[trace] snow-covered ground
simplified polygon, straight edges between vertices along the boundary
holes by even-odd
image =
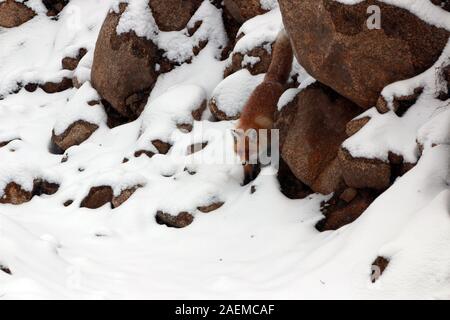
[[[372,141],[375,128],[402,128],[401,135],[391,141],[388,130],[372,149],[382,153],[386,145],[404,152],[405,159],[415,161],[412,136],[418,134],[425,147],[423,155],[416,166],[379,197],[357,221],[336,231],[320,233],[314,227],[321,218],[320,203],[330,197],[315,194],[301,200],[290,200],[280,193],[274,169],[266,167],[252,184],[242,187],[241,167],[230,153],[232,141],[230,130],[235,122],[211,122],[207,111],[203,121],[195,121],[192,132],[188,133],[177,130],[176,124],[190,118],[190,110],[205,98],[210,98],[221,81],[227,62],[216,60],[217,50],[212,42],[189,64],[185,64],[160,77],[141,117],[132,123],[109,129],[102,109],[89,109],[84,103],[96,96],[89,82],[89,71],[96,39],[105,16],[116,0],[71,0],[57,22],[41,14],[19,27],[0,30],[0,134],[0,142],[16,139],[0,149],[0,188],[12,180],[31,190],[34,177],[44,177],[61,185],[56,194],[39,196],[22,205],[0,204],[0,265],[11,270],[11,275],[0,271],[0,299],[50,298],[65,299],[170,299],[185,298],[232,299],[402,298],[450,299],[450,184],[449,105],[425,94],[404,118],[392,120],[393,112],[378,116],[366,133],[347,142],[357,151],[362,139]],[[86,83],[79,89],[70,89],[60,93],[48,94],[39,89],[32,93],[22,90],[12,95],[18,83],[57,81],[73,72],[61,70],[60,63],[63,57],[76,54],[81,46],[90,50],[75,72]],[[53,129],[60,134],[76,117],[94,122],[100,127],[86,142],[67,151],[68,161],[61,162],[63,156],[49,153],[49,144]],[[92,186],[111,185],[116,193],[138,184],[142,186],[121,206],[112,210],[108,204],[96,210],[79,207]],[[158,210],[175,213],[185,211],[195,213],[194,222],[185,229],[175,229],[157,224],[154,216]],[[133,157],[134,153],[155,138],[169,141],[174,145],[167,155]],[[390,265],[378,282],[371,283],[371,263],[379,256],[390,258]],[[275,10],[243,26],[249,31],[269,17],[279,17]],[[208,214],[195,209],[218,201],[225,203],[221,208]],[[206,148],[189,156],[186,151],[190,145],[205,142]],[[420,79],[432,84],[425,73]],[[68,207],[62,205],[68,200],[74,200]]]

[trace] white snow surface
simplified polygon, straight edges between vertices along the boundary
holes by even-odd
[[[267,166],[251,185],[241,186],[243,174],[238,160],[231,151],[233,122],[211,122],[206,111],[202,121],[193,121],[190,112],[202,101],[211,97],[216,87],[221,83],[226,62],[216,60],[223,30],[206,32],[221,24],[214,9],[205,2],[196,15],[210,14],[211,23],[204,32],[211,37],[219,36],[217,43],[209,45],[189,64],[184,64],[159,78],[141,117],[134,122],[111,129],[107,127],[101,105],[90,106],[85,103],[98,97],[89,80],[92,54],[99,28],[108,10],[116,4],[115,0],[71,0],[56,22],[41,14],[16,29],[0,29],[0,96],[0,142],[14,140],[0,149],[0,190],[11,180],[31,191],[33,178],[42,177],[61,184],[57,194],[34,197],[30,202],[17,206],[0,203],[0,266],[10,268],[12,275],[0,271],[0,299],[196,299],[332,299],[397,299],[450,299],[450,186],[449,104],[436,99],[426,90],[417,103],[401,118],[391,112],[381,116],[373,109],[366,112],[373,119],[350,143],[356,150],[375,150],[373,156],[383,158],[387,147],[403,154],[408,161],[418,161],[417,165],[377,199],[357,221],[336,231],[320,233],[313,227],[321,218],[320,203],[328,197],[314,194],[302,200],[290,200],[281,194],[274,169]],[[63,156],[49,153],[49,143],[53,129],[59,132],[80,118],[95,122],[100,127],[87,141],[66,151],[68,161],[61,162]],[[122,206],[112,210],[108,204],[95,210],[79,207],[91,186],[112,185],[115,195],[130,187],[142,185]],[[84,85],[80,88],[49,95],[40,89],[32,93],[21,90],[16,94],[17,83],[53,81],[74,74]],[[255,26],[255,38],[248,38],[249,47],[262,41],[260,36],[267,27],[265,40],[276,36],[280,28],[279,9],[248,21],[241,30]],[[195,221],[185,229],[173,229],[156,224],[155,213],[159,210],[171,213],[190,211]],[[143,147],[149,148],[153,139],[168,140],[173,146],[167,155],[133,157],[134,152]],[[88,53],[75,71],[61,71],[60,60],[66,55],[76,53],[80,47],[88,48]],[[370,282],[371,264],[380,255],[390,259],[390,264],[381,278],[374,284]],[[279,107],[289,102],[293,94],[315,80],[303,73],[302,86],[287,93]],[[196,207],[224,201],[224,206],[208,214],[199,212]],[[187,156],[189,144],[208,142],[202,151]],[[185,133],[176,128],[177,122],[193,122],[193,132]],[[418,160],[415,139],[424,145],[423,156]],[[373,137],[387,128],[391,128],[375,143]],[[63,204],[68,200],[74,200],[67,208]],[[396,1],[413,4],[420,1]]]

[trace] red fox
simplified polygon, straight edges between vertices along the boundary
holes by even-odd
[[[255,129],[257,134],[256,141],[259,142],[259,130],[264,129],[270,130],[273,126],[274,119],[274,115],[277,109],[277,104],[280,97],[286,89],[286,85],[292,68],[293,56],[293,52],[289,37],[283,29],[279,34],[274,45],[272,59],[270,66],[266,74],[263,82],[255,89],[244,107],[239,121],[233,133],[235,139],[234,148],[235,153],[241,158],[244,168],[245,179],[244,184],[254,180],[257,167],[248,160],[258,158],[253,152],[258,152],[249,149],[249,139],[248,130]],[[268,139],[267,148],[271,147]]]

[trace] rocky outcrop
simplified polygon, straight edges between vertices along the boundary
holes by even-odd
[[[155,66],[157,62],[158,49],[153,42],[145,38],[138,37],[134,32],[118,35],[116,29],[121,15],[126,8],[126,4],[121,4],[119,13],[111,12],[107,15],[100,32],[96,45],[91,75],[92,79],[92,85],[107,102],[121,115],[130,119],[136,119],[141,113],[157,77]]]
[[[28,21],[33,18],[37,14],[33,10],[24,4],[17,2],[14,0],[7,0],[4,2],[0,3],[0,27],[10,28],[18,26]]]
[[[286,106],[277,114],[275,126],[280,132],[281,156],[297,178],[316,192],[327,194],[338,191],[344,188],[342,173],[338,164],[337,157],[340,146],[347,137],[346,132],[346,124],[359,113],[360,109],[350,101],[340,96],[322,84],[315,84],[302,91],[290,105]]]
[[[439,57],[448,40],[450,32],[428,24],[409,11],[374,0],[369,0],[353,5],[347,5],[331,0],[279,0],[286,30],[290,36],[299,62],[312,76],[365,109],[375,105],[382,89],[390,83],[409,78],[421,73],[430,68]],[[376,4],[381,10],[381,29],[368,30],[367,21],[367,7]]]

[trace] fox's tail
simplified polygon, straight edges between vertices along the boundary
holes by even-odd
[[[292,68],[293,56],[293,52],[289,37],[284,29],[282,29],[279,34],[274,45],[271,64],[265,78],[266,81],[274,81],[282,84],[286,83],[289,77]]]

